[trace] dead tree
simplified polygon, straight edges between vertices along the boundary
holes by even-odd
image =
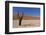
[[[24,14],[23,12],[20,16],[19,12],[17,13],[17,17],[19,20],[19,26],[21,26],[22,19],[23,19]]]
[[[22,19],[23,19],[24,14],[23,12],[19,19],[19,26],[21,26]]]

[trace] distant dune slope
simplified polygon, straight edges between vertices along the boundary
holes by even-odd
[[[38,20],[36,19],[40,20],[40,17],[30,16],[23,16],[23,19],[26,20],[35,20],[33,19]],[[13,20],[18,19],[16,15],[13,15]]]

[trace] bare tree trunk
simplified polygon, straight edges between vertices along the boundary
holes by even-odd
[[[20,17],[19,12],[17,13],[17,17],[19,20],[19,26],[21,26],[21,24],[23,17],[24,13],[23,12],[21,16]]]
[[[19,19],[19,26],[21,26],[21,24],[23,17],[24,14],[22,12],[22,15]]]

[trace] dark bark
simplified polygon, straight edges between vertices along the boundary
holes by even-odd
[[[22,15],[19,19],[19,26],[21,26],[21,24],[23,17],[24,14],[22,12]]]
[[[21,26],[21,21],[22,23],[23,16],[21,16],[19,20],[19,26]]]

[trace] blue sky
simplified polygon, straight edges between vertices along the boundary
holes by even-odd
[[[30,16],[40,16],[40,8],[35,8],[31,7],[33,8],[25,7],[13,7],[13,14],[16,14],[17,12],[21,13],[22,12],[25,14],[23,15]]]

